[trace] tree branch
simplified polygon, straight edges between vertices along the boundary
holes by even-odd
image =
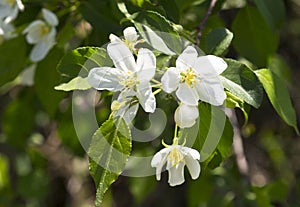
[[[226,108],[226,113],[230,120],[233,127],[234,134],[233,141],[233,151],[235,155],[238,168],[241,174],[248,176],[249,174],[249,170],[248,163],[245,156],[242,138],[240,129],[238,123],[235,111],[232,109]]]
[[[216,4],[217,0],[211,0],[209,7],[203,19],[199,25],[198,24],[197,31],[198,29],[196,40],[197,47],[198,46],[200,45],[200,41],[204,27],[207,21],[209,16],[211,15],[212,11]]]

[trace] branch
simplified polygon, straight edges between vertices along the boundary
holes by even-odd
[[[233,127],[234,134],[233,141],[233,151],[235,155],[238,168],[241,174],[248,176],[249,174],[249,170],[248,163],[245,156],[242,138],[240,129],[238,123],[235,111],[232,109],[226,108],[226,113],[230,120]]]
[[[212,11],[216,4],[217,0],[211,0],[209,7],[203,19],[200,24],[199,24],[197,28],[198,32],[197,31],[196,43],[198,47],[200,44],[200,38],[201,38],[204,27],[207,21],[209,16],[211,15]]]

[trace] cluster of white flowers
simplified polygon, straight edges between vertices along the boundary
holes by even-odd
[[[46,9],[42,9],[42,14],[45,21],[40,20],[36,20],[31,23],[23,32],[23,34],[27,34],[26,39],[29,44],[33,44],[34,46],[30,54],[30,59],[34,62],[40,61],[41,60],[46,56],[49,51],[55,44],[56,29],[55,28],[58,24],[58,20],[55,14],[50,11]]]
[[[16,36],[15,31],[15,29],[12,23],[12,21],[16,19],[18,15],[19,10],[22,11],[24,10],[24,6],[21,1],[22,0],[0,0],[0,35],[4,40],[9,39],[10,39]]]
[[[26,39],[29,44],[33,44],[34,46],[30,54],[30,58],[32,62],[37,62],[41,60],[46,56],[49,51],[55,44],[56,28],[55,28],[58,24],[58,19],[55,14],[50,11],[46,9],[42,9],[42,15],[44,20],[36,20],[29,24],[22,33],[26,35]],[[11,22],[17,18],[19,11],[24,11],[24,6],[21,0],[0,0],[0,43],[3,38],[5,40],[13,38],[17,36],[15,32],[15,27]]]
[[[111,43],[108,44],[107,49],[108,54],[113,61],[115,67],[99,67],[91,69],[88,75],[88,81],[91,86],[98,90],[107,90],[119,93],[117,100],[112,103],[112,115],[116,117],[120,116],[130,125],[137,112],[140,103],[145,112],[153,113],[156,108],[156,103],[155,94],[162,90],[168,93],[175,93],[179,105],[175,112],[174,117],[176,123],[175,134],[172,146],[164,144],[165,148],[155,154],[150,165],[156,168],[156,178],[160,181],[160,174],[165,164],[169,174],[169,183],[172,187],[184,183],[184,167],[186,164],[193,180],[198,178],[200,173],[200,155],[197,150],[178,144],[177,131],[177,126],[184,128],[192,127],[195,123],[199,115],[198,108],[198,103],[200,100],[217,106],[222,105],[226,97],[223,86],[218,76],[227,68],[226,62],[221,58],[212,55],[202,56],[198,57],[198,52],[194,47],[188,46],[179,56],[176,61],[176,67],[170,67],[163,75],[160,82],[154,79],[156,68],[156,60],[155,56],[149,49],[143,48],[136,48],[136,45],[141,42],[134,27],[129,27],[124,30],[124,40],[113,34],[109,36]],[[157,91],[152,92],[152,84],[161,86]]]

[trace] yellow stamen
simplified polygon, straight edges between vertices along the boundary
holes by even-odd
[[[182,77],[182,81],[188,84],[189,86],[194,87],[196,84],[196,73],[192,70],[194,69],[190,68],[185,71],[180,73],[180,74]]]
[[[174,148],[169,154],[168,158],[174,168],[178,163],[179,163],[184,161],[184,157],[180,151],[181,150],[179,150],[176,148]]]

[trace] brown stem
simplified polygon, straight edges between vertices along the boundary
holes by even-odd
[[[241,174],[248,176],[249,170],[248,163],[245,156],[242,138],[241,132],[239,127],[235,111],[232,109],[226,108],[226,113],[230,120],[233,127],[234,134],[233,141],[233,151],[236,157],[236,160],[238,168]]]
[[[200,45],[200,41],[204,27],[207,21],[209,16],[211,15],[212,11],[216,4],[217,0],[211,0],[209,7],[203,19],[200,24],[199,24],[197,28],[198,30],[197,36],[196,39],[196,43],[198,47]]]

